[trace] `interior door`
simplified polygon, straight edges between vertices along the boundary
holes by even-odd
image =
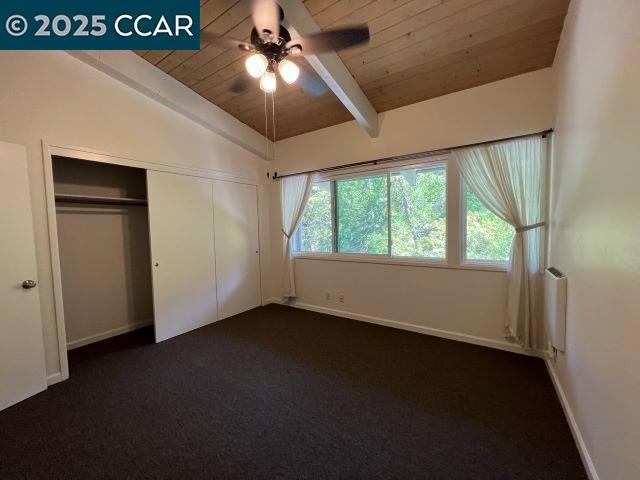
[[[156,343],[217,321],[217,314],[212,187],[209,179],[148,170],[147,177],[154,313]]]
[[[219,318],[225,318],[261,305],[258,217],[257,204],[257,188],[252,185],[223,181],[213,180],[214,210],[217,282],[218,286]]]
[[[0,315],[0,411],[46,388],[46,376],[41,314],[37,281],[37,272],[31,207],[26,158],[26,150],[23,146],[0,142]]]

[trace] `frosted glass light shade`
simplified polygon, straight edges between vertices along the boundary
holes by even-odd
[[[277,83],[275,73],[272,71],[266,71],[261,78],[260,82],[260,86],[261,90],[266,91],[264,92],[270,93],[275,91],[277,87]]]
[[[296,64],[291,61],[284,59],[279,64],[278,69],[281,76],[286,83],[291,84],[295,82],[298,78],[300,73],[300,69]]]
[[[256,78],[260,78],[264,74],[267,69],[268,65],[268,61],[266,57],[261,54],[257,53],[248,57],[245,62],[245,66],[247,71],[252,77]]]

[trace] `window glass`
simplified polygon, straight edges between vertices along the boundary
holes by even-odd
[[[446,168],[443,164],[435,167],[402,170],[391,174],[390,196],[391,206],[392,255],[399,256],[438,258],[446,258]]]
[[[337,221],[337,252],[372,254],[388,254],[387,193],[387,174],[345,179],[335,181],[336,195]]]
[[[444,163],[434,163],[421,166],[341,179],[315,182],[307,205],[294,239],[294,248],[299,252],[322,253],[334,252],[439,259],[446,259],[447,251],[447,169]],[[487,209],[466,185],[463,190],[461,228],[465,235],[462,239],[464,260],[495,263],[508,261],[515,229]]]
[[[499,218],[485,207],[471,190],[466,186],[465,198],[466,202],[466,252],[465,256],[466,260],[497,261],[501,262],[508,261],[512,242],[515,232],[512,226]]]
[[[317,252],[324,253],[332,251],[332,229],[331,184],[329,181],[314,182],[311,194],[300,222],[297,232],[297,250],[303,252]]]

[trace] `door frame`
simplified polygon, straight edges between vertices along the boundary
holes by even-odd
[[[212,179],[252,185],[260,192],[260,181],[255,178],[245,177],[228,173],[221,170],[208,169],[193,167],[184,167],[125,157],[85,147],[72,146],[55,143],[42,139],[42,152],[44,176],[50,258],[51,262],[54,308],[60,365],[60,372],[47,376],[47,386],[69,379],[69,374],[65,323],[63,303],[62,284],[58,238],[52,159],[53,156],[62,156],[79,160],[118,165]],[[260,194],[257,198],[258,218],[258,235],[261,244],[260,219]],[[259,255],[260,292],[263,300],[262,284],[261,245]]]

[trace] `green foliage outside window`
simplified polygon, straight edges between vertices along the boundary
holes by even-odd
[[[467,213],[466,226],[466,259],[474,260],[508,261],[514,233],[513,227],[498,217],[486,208],[472,191],[467,186],[466,191],[466,209]]]
[[[330,182],[325,181],[323,182],[317,182],[313,185],[311,194],[298,228],[299,241],[298,250],[304,252],[317,252],[326,253],[332,251],[332,224],[331,201],[331,191]]]
[[[403,256],[437,258],[446,258],[446,169],[443,165],[438,167],[419,170],[412,169],[391,173],[391,192],[392,254],[396,256]]]
[[[336,247],[338,252],[389,255],[388,210],[391,214],[391,255],[396,256],[446,259],[446,209],[447,174],[444,164],[414,169],[408,169],[364,177],[341,179],[334,182],[336,211],[337,215]],[[488,210],[467,187],[463,200],[466,204],[466,230],[466,260],[503,261],[508,260],[514,232],[513,228]],[[297,233],[297,250],[303,252],[331,253],[333,249],[333,233],[332,190],[330,181],[315,182]],[[387,182],[389,178],[389,206],[387,195]]]
[[[337,252],[376,254],[388,254],[387,193],[387,174],[362,178],[356,178],[336,181],[337,223]]]

